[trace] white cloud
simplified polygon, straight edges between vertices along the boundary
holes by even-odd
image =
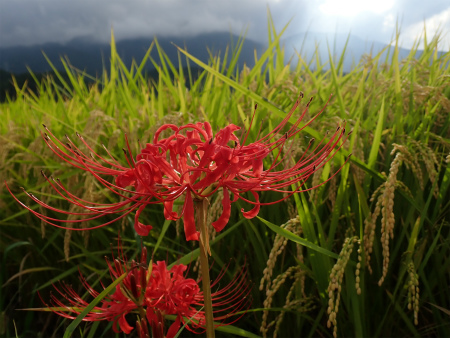
[[[394,14],[390,13],[386,15],[383,20],[383,29],[385,32],[387,31],[391,33],[395,27],[396,21]]]
[[[385,12],[392,8],[394,4],[394,0],[342,0],[338,1],[334,0],[326,0],[323,4],[319,6],[320,10],[327,15],[336,16],[351,17],[359,14],[365,12],[380,14]]]
[[[429,41],[438,34],[440,34],[441,46],[440,44],[441,49],[449,50],[450,46],[450,6],[448,8],[428,18],[424,18],[424,20],[407,26],[401,33],[401,43],[403,47],[410,48],[418,40],[419,36],[422,40],[421,47],[423,46],[423,40],[425,29],[426,31],[427,40]]]

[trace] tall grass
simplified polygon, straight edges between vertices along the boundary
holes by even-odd
[[[66,81],[54,67],[60,86],[51,77],[39,82],[37,94],[16,86],[17,98],[0,106],[0,179],[7,182],[19,199],[30,203],[19,187],[24,187],[45,202],[59,208],[69,208],[51,189],[40,174],[41,170],[61,179],[70,190],[87,199],[106,201],[111,198],[90,176],[62,163],[47,149],[40,135],[43,122],[58,136],[80,134],[100,150],[103,143],[117,158],[121,158],[125,132],[136,152],[163,123],[181,124],[208,120],[215,130],[231,123],[247,127],[255,102],[258,106],[250,139],[256,139],[258,132],[270,131],[290,108],[301,90],[307,97],[314,96],[308,118],[328,104],[327,108],[296,142],[300,153],[312,137],[321,139],[344,119],[353,131],[349,140],[336,158],[315,175],[313,182],[325,181],[352,153],[351,162],[326,184],[314,191],[296,196],[284,203],[262,208],[258,219],[244,219],[235,207],[229,225],[212,243],[213,275],[233,257],[228,274],[245,262],[254,285],[252,309],[224,335],[332,336],[334,331],[339,336],[450,336],[450,236],[450,53],[438,54],[439,36],[423,37],[424,49],[417,57],[418,40],[407,59],[398,60],[398,35],[385,54],[367,55],[348,73],[343,72],[344,52],[336,62],[331,56],[324,64],[316,54],[315,68],[299,54],[298,64],[286,65],[280,38],[283,32],[276,32],[269,16],[268,25],[269,47],[262,55],[255,55],[255,66],[251,69],[237,62],[243,39],[220,55],[213,55],[206,65],[179,47],[180,64],[172,64],[155,39],[144,58],[127,69],[118,55],[111,36],[111,67],[90,87],[82,80],[88,76],[70,66],[70,60],[61,60],[70,81]],[[106,272],[103,259],[119,229],[129,255],[134,255],[142,240],[133,232],[133,218],[90,232],[71,232],[45,225],[16,203],[2,184],[0,191],[0,241],[2,257],[0,276],[0,336],[60,336],[71,322],[48,312],[19,310],[26,308],[43,308],[37,292],[46,300],[52,284],[63,279],[77,285],[78,268],[93,283]],[[147,208],[144,220],[155,226],[143,243],[150,249],[157,247],[154,258],[187,261],[199,254],[178,232],[179,226],[164,220],[161,207]],[[86,337],[109,336],[111,323],[80,324],[77,334]],[[148,82],[142,73],[147,62],[154,62],[159,72],[159,81]],[[182,58],[205,69],[197,76],[180,67]],[[151,57],[151,51],[157,51],[161,61],[157,65]],[[274,200],[267,193],[262,200]]]

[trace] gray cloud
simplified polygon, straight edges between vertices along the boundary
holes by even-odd
[[[44,0],[40,1],[32,0],[13,1],[9,0],[0,0],[0,42],[1,46],[22,45],[30,45],[45,42],[63,42],[79,36],[90,36],[95,40],[109,41],[110,29],[114,28],[117,39],[129,38],[139,36],[168,35],[192,35],[204,32],[231,30],[238,34],[248,27],[250,37],[261,39],[266,33],[266,3],[255,0],[236,0],[215,2],[204,0],[199,1],[177,0],[153,1],[135,0],[126,2],[122,1],[100,0],[95,1],[85,0],[72,1]],[[279,13],[282,7],[292,7],[292,2],[285,0],[271,3],[271,7],[275,13]]]
[[[168,36],[187,36],[205,32],[220,31],[231,31],[238,34],[248,29],[248,37],[261,41],[267,40],[267,7],[269,7],[278,31],[292,18],[285,36],[297,34],[306,30],[324,32],[352,33],[364,39],[388,42],[394,32],[396,18],[400,20],[402,27],[406,28],[442,12],[449,7],[446,0],[421,1],[417,0],[397,0],[388,11],[380,14],[365,12],[353,17],[336,17],[324,14],[319,8],[326,0],[299,1],[295,0],[230,0],[226,1],[190,0],[132,0],[128,1],[110,0],[79,0],[75,1],[53,0],[0,0],[0,46],[29,45],[51,42],[63,43],[80,36],[105,42],[109,41],[112,26],[117,40],[126,38],[159,35]]]

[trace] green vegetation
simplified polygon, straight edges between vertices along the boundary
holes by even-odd
[[[424,41],[426,47],[420,57],[415,58],[416,46],[406,60],[398,61],[398,36],[383,60],[379,55],[367,56],[346,75],[342,69],[344,54],[335,60],[331,57],[323,64],[317,55],[317,69],[310,69],[300,55],[297,65],[285,65],[280,36],[269,19],[269,48],[261,55],[255,55],[255,68],[237,68],[241,40],[227,52],[223,60],[213,56],[207,66],[180,49],[180,57],[204,69],[198,78],[189,71],[169,62],[155,40],[151,48],[156,48],[161,58],[157,80],[148,82],[142,74],[144,63],[153,61],[147,56],[128,70],[117,55],[112,37],[110,70],[88,87],[85,74],[76,73],[65,61],[66,73],[36,82],[36,93],[16,85],[17,98],[0,105],[0,179],[8,185],[19,199],[37,211],[51,215],[50,211],[41,209],[21,191],[22,186],[49,205],[63,209],[69,208],[42,177],[40,170],[59,178],[70,191],[88,200],[107,201],[112,197],[93,177],[64,163],[47,148],[41,136],[43,122],[61,139],[66,134],[75,141],[77,131],[102,153],[104,144],[115,157],[123,160],[124,133],[128,138],[135,153],[163,123],[183,124],[208,120],[216,131],[230,123],[247,127],[256,102],[258,107],[249,139],[255,140],[260,129],[263,135],[281,120],[302,91],[306,98],[314,97],[305,121],[309,120],[329,102],[323,113],[294,141],[300,155],[312,136],[318,141],[345,119],[352,134],[335,159],[306,184],[319,183],[331,176],[352,152],[351,161],[326,184],[311,192],[298,195],[282,203],[261,208],[258,218],[247,220],[234,205],[230,222],[210,246],[215,263],[211,272],[213,276],[230,260],[229,277],[245,263],[254,286],[252,307],[244,317],[219,335],[234,335],[301,336],[332,336],[337,325],[337,336],[450,336],[450,53],[438,54],[439,35]],[[99,291],[98,276],[107,281],[105,259],[119,230],[130,259],[137,252],[142,240],[133,232],[134,216],[103,228],[88,232],[65,231],[45,224],[15,202],[3,183],[0,189],[0,336],[61,336],[71,321],[43,311],[20,311],[26,308],[44,308],[37,293],[47,300],[53,284],[62,279],[84,293],[78,278],[78,268]],[[147,208],[140,218],[155,227],[143,242],[158,260],[184,261],[198,255],[197,245],[186,242],[179,224],[165,222],[160,205]],[[80,323],[75,330],[77,337],[111,336],[111,323]],[[212,218],[216,217],[220,202],[212,200]],[[274,200],[276,196],[261,194],[264,201]]]

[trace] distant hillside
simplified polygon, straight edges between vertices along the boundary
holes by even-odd
[[[28,91],[37,92],[38,87],[35,80],[30,73],[13,74],[0,69],[0,103],[6,101],[8,97],[12,99],[16,99],[16,91],[13,82],[13,77],[19,88],[23,88],[25,84]],[[39,83],[44,79],[50,77],[56,86],[63,87],[63,86],[57,76],[55,76],[54,72],[45,72],[41,73],[33,73]],[[149,81],[157,81],[159,77],[159,72],[155,69],[150,70],[144,70],[143,77]],[[192,80],[195,81],[201,73],[203,69],[195,65],[190,65]],[[70,85],[70,80],[64,71],[59,74],[63,77],[64,81]],[[87,85],[91,85],[94,81],[86,77],[83,79]],[[184,66],[184,74],[187,74],[187,70]],[[190,85],[187,81],[186,85],[188,89]]]
[[[48,74],[52,75],[52,69],[42,53],[44,53],[60,72],[63,68],[61,57],[69,59],[71,65],[95,77],[99,77],[105,66],[108,70],[110,66],[110,45],[105,43],[99,43],[83,37],[79,37],[64,44],[51,43],[27,47],[20,47],[0,48],[0,102],[4,102],[7,95],[15,98],[15,91],[12,82],[13,73],[20,88],[27,82],[27,88],[34,91],[36,87],[33,79],[29,74],[27,67],[32,70],[39,80]],[[178,52],[174,44],[181,47],[186,47],[191,54],[205,62],[210,59],[210,54],[215,55],[219,53],[222,55],[229,46],[228,61],[231,56],[231,49],[238,41],[239,37],[228,33],[208,33],[189,38],[169,37],[159,37],[158,42],[171,61],[178,67]],[[133,60],[140,62],[155,38],[139,38],[116,41],[116,48],[122,60],[127,67],[131,67]],[[251,68],[254,64],[254,54],[255,48],[259,54],[265,49],[264,45],[254,41],[246,39],[241,50],[239,58],[239,65],[247,64]],[[144,69],[145,75],[149,78],[157,78],[157,73],[153,64],[149,60]],[[149,55],[159,64],[159,57],[155,47]],[[193,71],[193,75],[197,74],[198,67],[191,62],[190,66]],[[186,67],[186,59],[182,58],[182,66]]]
[[[346,46],[343,68],[344,72],[349,72],[353,67],[359,63],[364,54],[370,54],[374,56],[381,52],[387,45],[381,42],[364,40],[354,35],[342,34],[336,34],[316,33],[311,32],[298,34],[285,38],[282,42],[286,47],[286,61],[293,55],[292,63],[296,64],[297,56],[297,52],[309,63],[312,59],[311,67],[315,69],[315,52],[317,48],[322,64],[329,63],[329,57],[330,53],[333,58],[333,62],[337,62],[341,56],[345,46]],[[410,53],[410,49],[399,48],[399,59],[401,60],[407,57]],[[384,62],[389,49],[388,47],[382,54],[380,60]],[[422,54],[423,50],[418,50],[415,57],[419,57]],[[390,49],[390,56],[392,56],[393,50],[393,46]],[[444,55],[444,52],[438,52],[438,56]],[[326,65],[324,69],[330,69]]]
[[[13,80],[14,77],[16,83],[19,88],[23,88],[26,84],[27,91],[37,92],[38,88],[37,84],[34,78],[28,72],[17,74],[13,74],[0,69],[0,103],[6,101],[8,97],[13,100],[16,98],[16,92]],[[62,84],[53,72],[46,72],[42,73],[34,73],[39,83],[44,79],[48,77],[51,77],[55,84],[62,87]],[[61,74],[66,83],[70,83],[69,77],[63,72]],[[91,82],[93,81],[86,78],[85,79],[86,82]]]
[[[100,43],[92,40],[88,37],[79,37],[64,44],[50,43],[36,46],[0,48],[0,101],[4,101],[7,93],[13,98],[15,93],[11,80],[13,73],[20,87],[26,82],[32,91],[35,87],[34,82],[28,73],[27,66],[37,75],[39,79],[47,73],[51,73],[51,68],[43,55],[43,51],[58,70],[62,70],[61,57],[67,57],[73,66],[95,77],[99,77],[104,67],[109,70],[110,45],[106,43]],[[296,52],[298,52],[309,62],[314,55],[316,47],[321,57],[321,63],[328,63],[328,49],[336,62],[340,57],[346,42],[349,37],[343,67],[344,72],[349,72],[355,64],[358,64],[362,56],[371,52],[374,56],[387,46],[382,43],[371,41],[365,41],[355,36],[343,34],[329,34],[309,32],[299,34],[282,39],[281,44],[285,46],[286,63],[293,55],[292,62],[296,64]],[[174,44],[185,48],[194,56],[205,62],[210,59],[209,51],[214,55],[219,53],[223,54],[227,47],[235,45],[239,39],[238,36],[223,32],[221,33],[209,33],[186,38],[174,37],[158,37],[158,42],[173,64],[178,68],[178,53]],[[121,40],[116,42],[116,48],[122,60],[127,67],[131,66],[133,60],[140,62],[150,46],[154,37]],[[254,64],[254,50],[260,55],[266,50],[267,46],[257,41],[246,39],[240,52],[239,65],[247,64],[251,68]],[[153,78],[157,75],[154,65],[148,61],[144,70],[148,77]],[[399,48],[399,56],[401,60],[410,54],[410,50]],[[155,47],[150,55],[159,64],[158,54]],[[186,67],[186,59],[182,57],[182,66]],[[315,63],[311,62],[311,67],[315,69]],[[192,61],[189,66],[196,68]],[[422,53],[418,50],[417,57]]]
[[[39,73],[52,71],[43,55],[43,51],[58,69],[63,69],[59,58],[67,56],[72,65],[92,75],[100,74],[104,66],[109,67],[110,44],[95,42],[88,37],[78,37],[64,44],[49,43],[37,46],[0,48],[0,69],[16,74],[27,73],[27,66],[34,72]],[[385,44],[374,41],[365,41],[353,35],[341,34],[329,34],[313,32],[307,32],[284,38],[280,42],[286,46],[286,62],[293,54],[295,57],[295,51],[300,52],[309,62],[317,47],[323,63],[328,61],[328,45],[332,55],[336,58],[340,57],[347,39],[349,37],[344,64],[344,71],[348,72],[354,64],[358,63],[363,55],[372,52],[373,56],[387,46]],[[193,55],[203,61],[209,61],[208,49],[214,54],[225,51],[226,47],[236,43],[240,37],[224,32],[208,33],[186,38],[176,37],[158,37],[158,42],[174,64],[178,66],[178,54],[175,45],[186,48]],[[116,42],[118,52],[125,64],[129,67],[133,59],[139,62],[145,54],[154,38],[150,37],[127,39]],[[254,63],[254,49],[260,54],[267,48],[265,44],[246,38],[240,54],[240,64],[246,63],[250,68]],[[401,59],[409,55],[409,50],[400,48],[399,53]],[[154,48],[151,54],[154,60],[159,61],[157,52]],[[155,68],[149,61],[146,70],[151,70]],[[183,58],[183,66],[185,66],[185,59]]]
[[[51,71],[51,68],[43,55],[43,51],[59,70],[63,68],[59,60],[67,56],[73,66],[85,71],[91,75],[100,75],[105,65],[109,69],[110,44],[94,42],[80,37],[65,44],[50,43],[36,46],[0,48],[0,68],[11,73],[18,74],[27,72],[27,65],[33,72],[40,73]],[[182,47],[186,46],[190,53],[203,61],[209,61],[208,49],[214,54],[225,51],[226,47],[231,45],[232,40],[236,45],[239,37],[224,33],[209,33],[187,38],[173,37],[158,37],[158,42],[164,51],[174,63],[178,66],[178,54],[175,45]],[[140,62],[153,41],[153,37],[121,40],[116,42],[116,48],[123,62],[130,68],[133,59]],[[263,44],[246,39],[240,54],[240,65],[245,63],[251,67],[254,63],[254,49],[260,52],[266,48]],[[157,51],[153,49],[150,55],[158,62],[159,60]],[[151,70],[155,67],[149,61],[146,70]],[[183,62],[183,66],[187,63]]]

